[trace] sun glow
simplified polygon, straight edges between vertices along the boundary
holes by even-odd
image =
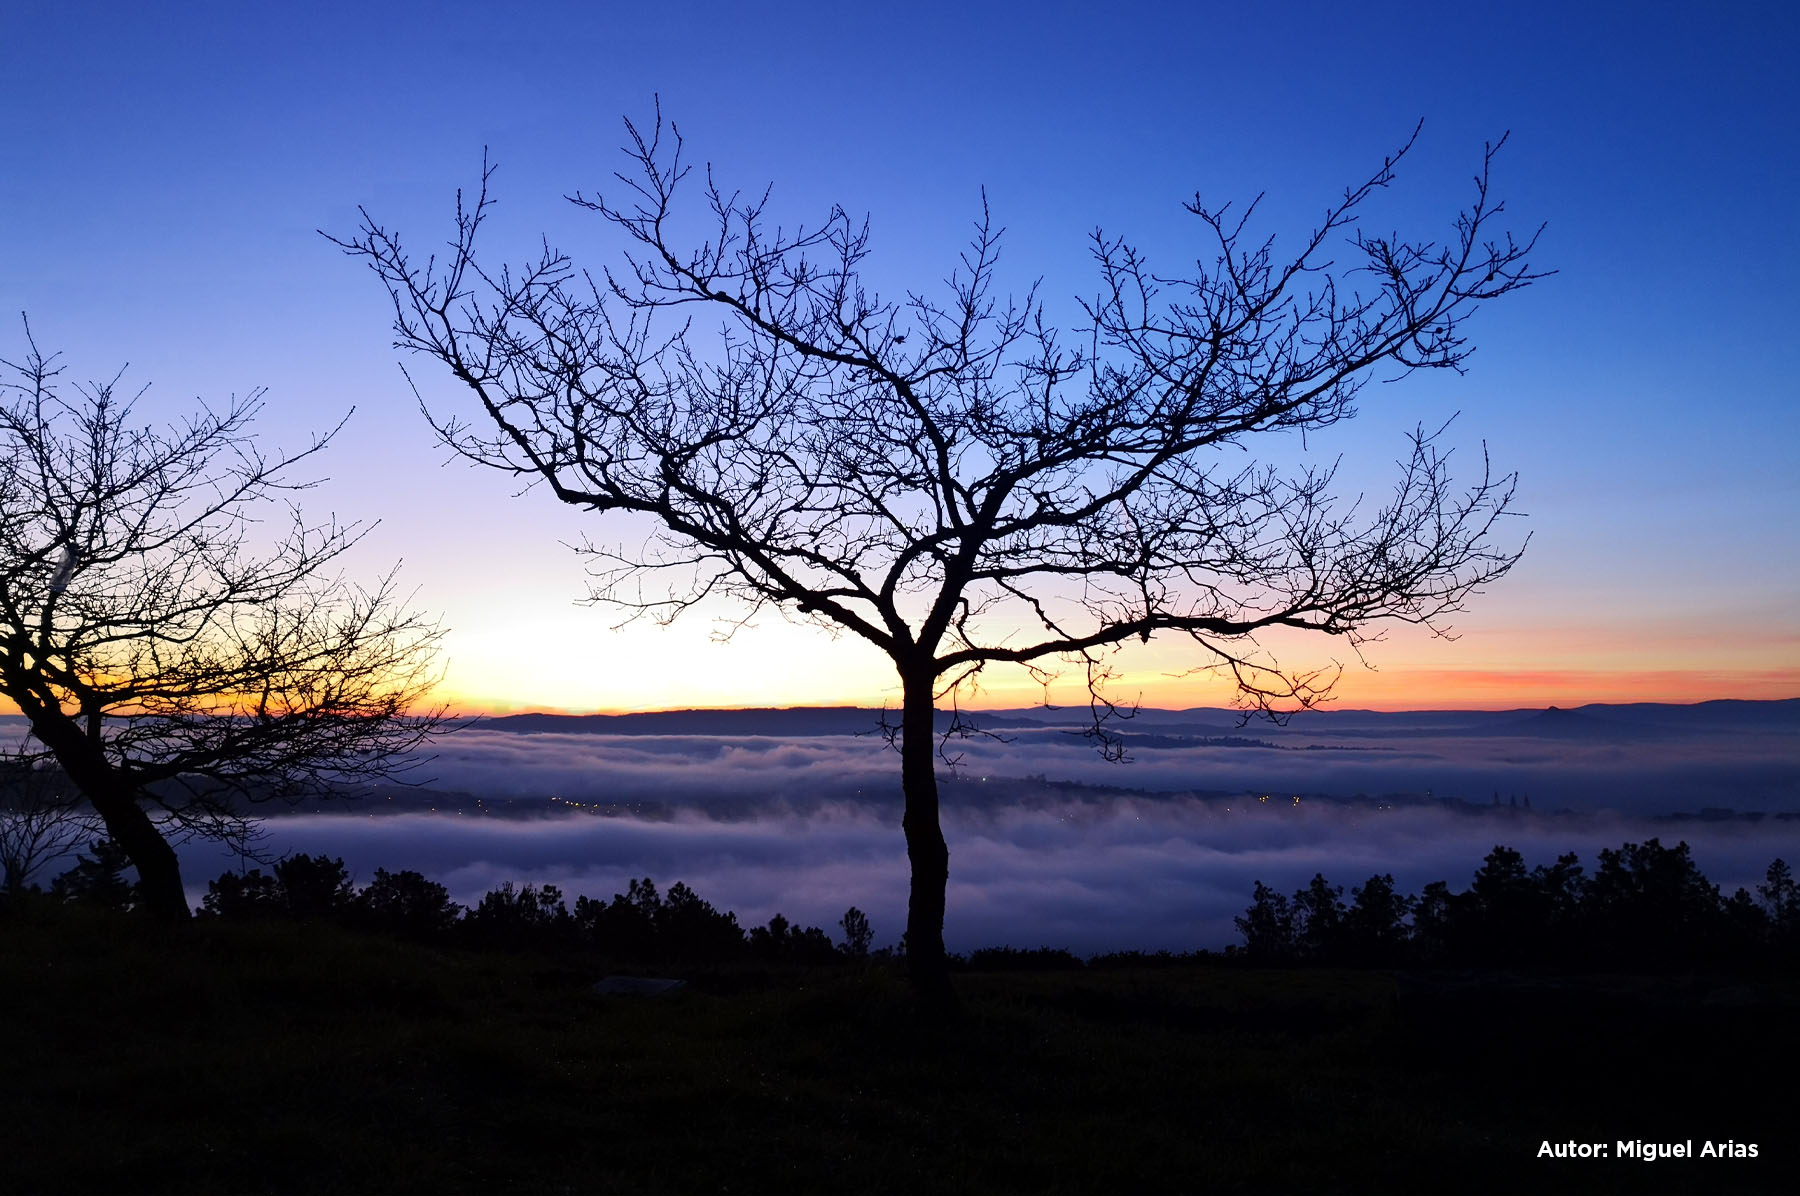
[[[566,607],[544,612],[523,631],[516,613],[496,612],[478,622],[462,611],[448,643],[448,666],[438,697],[468,712],[505,713],[523,710],[612,713],[636,710],[898,704],[899,686],[890,660],[865,643],[770,616],[720,642],[716,625],[701,619],[665,627],[642,623],[613,631],[595,610]],[[1330,707],[1377,709],[1496,709],[1643,701],[1683,703],[1722,698],[1781,699],[1800,695],[1800,654],[1794,643],[1770,635],[1753,651],[1739,639],[1694,640],[1633,653],[1610,641],[1659,642],[1620,631],[1589,633],[1491,626],[1449,642],[1409,630],[1367,650],[1369,669],[1335,642],[1311,636],[1271,637],[1262,645],[1284,667],[1332,669],[1342,662]],[[1191,644],[1172,639],[1132,645],[1109,660],[1116,674],[1105,690],[1115,701],[1168,709],[1231,705],[1234,690],[1228,674],[1194,671],[1204,662]],[[1085,670],[1051,662],[1060,671],[1048,689],[1018,668],[989,668],[956,697],[963,706],[979,709],[1086,705]]]

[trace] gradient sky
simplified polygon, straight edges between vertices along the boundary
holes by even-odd
[[[1308,447],[1343,459],[1346,487],[1382,493],[1409,428],[1459,412],[1452,439],[1518,473],[1532,544],[1521,566],[1460,619],[1454,643],[1401,632],[1345,672],[1342,706],[1511,706],[1800,695],[1799,319],[1800,136],[1793,90],[1800,12],[1787,4],[1238,5],[912,4],[537,4],[101,4],[15,0],[0,13],[0,312],[29,311],[40,346],[63,349],[73,375],[149,381],[148,415],[267,385],[266,437],[292,446],[356,408],[308,509],[379,522],[349,566],[369,578],[400,557],[417,602],[449,625],[447,692],[472,707],[590,709],[859,702],[895,697],[885,660],[771,616],[722,647],[710,641],[721,608],[662,631],[581,606],[582,566],[559,541],[631,535],[455,462],[432,439],[394,362],[385,294],[313,231],[353,232],[359,203],[421,247],[446,235],[455,189],[476,179],[487,146],[501,205],[489,250],[519,258],[543,231],[583,261],[603,261],[597,229],[558,197],[609,181],[625,115],[647,119],[653,95],[732,185],[775,188],[771,209],[791,223],[838,203],[873,215],[876,278],[887,290],[931,286],[945,274],[987,188],[1017,290],[1041,276],[1054,315],[1094,284],[1084,241],[1097,225],[1129,237],[1172,270],[1198,245],[1181,200],[1265,199],[1266,231],[1298,235],[1425,118],[1421,141],[1375,218],[1409,235],[1441,235],[1468,195],[1484,142],[1512,131],[1495,176],[1517,229],[1549,224],[1537,259],[1559,275],[1480,314],[1470,374],[1370,388],[1360,418]],[[1221,685],[1173,676],[1192,661],[1172,642],[1127,653],[1120,692],[1162,707],[1221,704]],[[1294,640],[1272,644],[1285,663],[1324,662],[1342,647]],[[1037,691],[997,674],[982,702],[1022,705]],[[433,401],[459,399],[440,377],[415,367]],[[0,356],[18,357],[23,337],[0,326]]]

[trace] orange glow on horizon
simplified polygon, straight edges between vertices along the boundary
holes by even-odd
[[[1399,669],[1376,672],[1346,669],[1330,700],[1319,708],[1387,711],[1496,710],[1649,702],[1682,705],[1722,699],[1781,700],[1800,698],[1800,670],[1663,670],[1635,673],[1588,670],[1453,670]],[[523,713],[612,715],[655,711],[827,707],[898,707],[896,693],[874,688],[862,693],[820,694],[816,699],[745,701],[550,704],[474,695],[439,695],[453,710],[465,716],[500,716]],[[1160,676],[1135,678],[1128,675],[1108,690],[1115,701],[1163,709],[1230,706],[1231,691],[1227,686]],[[1044,705],[1044,690],[1034,685],[992,685],[959,703],[970,710],[1032,709]],[[1078,686],[1066,683],[1052,688],[1055,706],[1066,708],[1087,703]]]
[[[1719,699],[1778,700],[1800,697],[1800,639],[1784,611],[1719,624],[1621,615],[1588,625],[1519,617],[1467,626],[1459,639],[1445,639],[1405,626],[1366,648],[1368,668],[1341,642],[1301,633],[1265,635],[1251,651],[1290,670],[1343,664],[1331,698],[1322,708],[1393,711],[1513,709],[1639,702],[1686,704]],[[847,706],[898,708],[901,694],[891,661],[863,641],[772,618],[722,641],[704,619],[673,627],[604,628],[583,608],[523,611],[499,604],[462,612],[461,625],[447,647],[444,681],[424,702],[470,716],[520,713],[609,714],[649,711]],[[1116,703],[1163,709],[1230,706],[1235,692],[1230,679],[1194,669],[1205,660],[1198,647],[1178,638],[1126,646],[1105,661],[1117,675],[1105,690]],[[1052,665],[1063,670],[1047,691],[1021,669],[991,668],[957,701],[972,710],[1087,706],[1084,672],[1079,666]],[[0,697],[0,713],[17,714],[17,707]]]
[[[1800,698],[1800,670],[1664,670],[1634,673],[1591,670],[1405,669],[1374,671],[1346,670],[1323,709],[1359,709],[1385,711],[1493,710],[1632,703],[1691,704],[1720,699],[1781,700]],[[582,715],[684,710],[828,707],[897,707],[897,693],[873,687],[862,693],[822,693],[816,698],[736,701],[555,704],[510,697],[440,692],[433,698],[457,715],[494,717],[522,713]],[[1231,691],[1223,684],[1162,676],[1127,676],[1110,686],[1109,695],[1123,706],[1134,702],[1147,708],[1176,709],[1230,706]],[[970,710],[1025,709],[1044,705],[1044,690],[1034,685],[995,684],[960,702]],[[1052,688],[1053,703],[1061,709],[1086,704],[1079,686],[1067,681]],[[0,714],[18,716],[18,706],[0,696]]]

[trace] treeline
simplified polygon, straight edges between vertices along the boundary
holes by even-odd
[[[1654,839],[1601,852],[1591,875],[1573,852],[1531,869],[1512,847],[1495,846],[1462,893],[1438,880],[1416,895],[1399,893],[1392,874],[1378,874],[1348,893],[1319,874],[1289,897],[1257,881],[1251,906],[1234,921],[1245,942],[1222,952],[1119,952],[1085,959],[1060,948],[989,947],[950,960],[955,967],[987,971],[1139,967],[1240,961],[1279,966],[1611,969],[1641,972],[1698,966],[1800,965],[1800,889],[1787,862],[1775,859],[1753,893],[1740,888],[1728,898],[1698,870],[1685,841],[1669,848]],[[224,920],[327,920],[353,929],[476,949],[574,950],[624,962],[705,965],[735,962],[825,964],[903,956],[905,942],[875,950],[869,918],[853,906],[840,919],[836,941],[822,928],[797,926],[778,913],[765,925],[746,928],[681,882],[662,892],[650,878],[634,879],[610,901],[579,895],[571,906],[557,886],[503,883],[465,910],[442,885],[416,872],[379,870],[358,889],[340,858],[296,854],[263,869],[224,873],[210,883],[199,915]],[[128,911],[138,902],[126,855],[110,840],[99,840],[50,886],[49,901]]]
[[[356,929],[426,942],[486,949],[583,950],[611,959],[637,963],[720,963],[740,960],[773,963],[818,964],[886,957],[892,949],[872,950],[873,931],[866,916],[853,906],[842,917],[836,943],[822,928],[797,926],[778,913],[766,925],[743,928],[732,911],[720,911],[681,882],[662,893],[650,878],[630,880],[627,892],[606,900],[579,895],[571,909],[558,886],[504,883],[467,909],[452,900],[446,887],[414,871],[391,872],[378,868],[369,884],[356,888],[341,858],[297,853],[274,863],[269,871],[226,872],[209,883],[199,916],[225,920],[325,920]],[[127,911],[136,903],[135,884],[125,876],[130,861],[111,840],[99,840],[51,885],[52,901]]]
[[[1373,876],[1344,899],[1344,889],[1319,874],[1290,898],[1257,881],[1251,906],[1235,922],[1249,960],[1279,965],[1603,968],[1636,971],[1783,961],[1791,964],[1800,954],[1800,891],[1786,862],[1774,860],[1754,895],[1741,887],[1728,898],[1698,870],[1684,841],[1671,848],[1653,839],[1599,852],[1597,869],[1589,875],[1573,852],[1529,870],[1518,851],[1498,845],[1488,854],[1467,890],[1453,893],[1446,881],[1432,882],[1418,895],[1400,894],[1390,873]]]
[[[504,883],[467,909],[451,899],[448,889],[417,872],[376,869],[372,881],[357,889],[341,859],[300,853],[275,862],[269,871],[226,872],[209,883],[199,917],[239,921],[325,920],[357,930],[479,950],[583,951],[612,960],[640,964],[711,965],[737,962],[811,964],[895,961],[905,958],[905,935],[895,945],[875,948],[872,924],[864,913],[852,905],[839,921],[836,941],[822,928],[797,926],[778,913],[765,926],[742,927],[733,911],[720,911],[682,882],[661,893],[651,878],[635,879],[610,901],[579,895],[571,908],[558,886]],[[1052,971],[1091,968],[1162,967],[1223,959],[1218,954],[1125,951],[1084,959],[1063,948],[999,946],[948,957],[952,968],[984,971]],[[109,839],[92,842],[73,867],[55,879],[47,896],[33,887],[32,899],[121,912],[134,910],[138,899],[127,856]]]

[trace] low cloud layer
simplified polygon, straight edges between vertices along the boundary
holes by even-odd
[[[1387,871],[1409,892],[1440,878],[1461,889],[1496,843],[1519,848],[1534,865],[1574,849],[1592,869],[1598,849],[1650,838],[1690,841],[1702,870],[1727,892],[1756,885],[1775,856],[1800,864],[1800,819],[1661,821],[1654,816],[1709,808],[1800,812],[1800,757],[1795,732],[1777,718],[1745,722],[1730,711],[1707,727],[1589,733],[1584,724],[1553,723],[1541,736],[1467,723],[1457,715],[1338,715],[1278,731],[1229,724],[1184,739],[1150,717],[1128,764],[1106,764],[1078,737],[1047,728],[1013,731],[1011,741],[966,740],[942,787],[952,871],[947,936],[952,947],[1059,945],[1081,951],[1216,948],[1237,940],[1232,924],[1259,879],[1291,892],[1318,871],[1347,888]],[[479,726],[442,740],[418,774],[433,778],[415,813],[403,795],[338,812],[281,815],[268,820],[268,851],[341,855],[363,883],[380,867],[423,871],[468,904],[505,881],[558,884],[568,895],[612,896],[634,876],[685,882],[750,926],[776,914],[830,928],[852,903],[871,915],[879,941],[892,944],[903,928],[908,872],[899,820],[898,758],[878,736],[821,735],[798,738],[514,732]],[[182,847],[193,895],[236,861],[204,843]],[[1359,795],[1412,794],[1414,799],[1327,802]]]
[[[1673,730],[1621,727],[1628,735],[1496,733],[1490,722],[1460,725],[1456,715],[1361,715],[1351,712],[1279,729],[1253,724],[1238,730],[1222,719],[1216,735],[1171,736],[1150,716],[1122,727],[1141,735],[1124,764],[1104,761],[1081,737],[1056,729],[1011,730],[1003,740],[976,738],[949,744],[961,766],[944,770],[947,802],[970,805],[1018,798],[1023,778],[1164,794],[1428,795],[1476,802],[1529,796],[1535,809],[1661,814],[1724,807],[1740,810],[1800,811],[1800,724],[1718,721]],[[716,815],[761,813],[771,805],[806,808],[825,802],[898,803],[898,759],[878,735],[821,735],[787,739],[755,736],[522,733],[478,726],[440,740],[412,776],[437,790],[524,802],[631,803],[704,808]],[[23,735],[23,720],[0,718],[0,738]],[[980,786],[1013,781],[985,794]],[[1230,736],[1238,743],[1204,742]]]
[[[1476,801],[1529,795],[1536,809],[1665,813],[1726,806],[1740,810],[1800,810],[1800,744],[1791,733],[1757,732],[1680,735],[1623,742],[1444,733],[1364,737],[1262,732],[1252,725],[1241,736],[1274,740],[1279,746],[1178,745],[1135,748],[1125,763],[1107,763],[1077,736],[1058,731],[1015,732],[1009,742],[973,738],[950,746],[962,759],[947,799],[977,801],[983,779],[1037,776],[1057,781],[1160,792],[1323,794],[1427,794]],[[877,736],[822,736],[800,739],[511,733],[477,727],[442,741],[421,774],[433,777],[432,787],[488,796],[560,798],[583,802],[754,803],[844,800],[898,801],[898,759]]]

